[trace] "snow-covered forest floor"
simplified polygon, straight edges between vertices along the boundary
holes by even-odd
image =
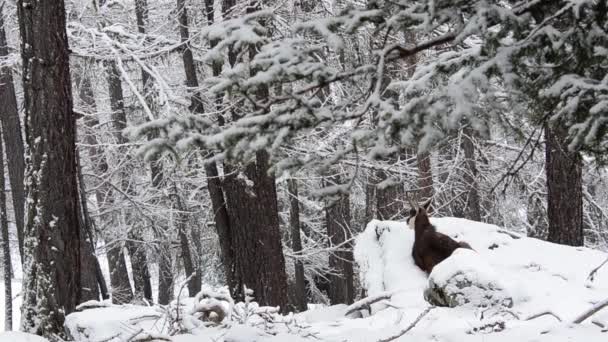
[[[434,269],[431,277],[437,278],[460,271],[470,275],[480,281],[491,282],[514,301],[512,307],[491,305],[483,307],[470,303],[455,308],[431,307],[422,295],[428,284],[427,276],[414,265],[410,252],[415,234],[402,222],[372,221],[356,239],[355,255],[363,287],[367,289],[368,298],[377,296],[389,298],[371,305],[371,316],[366,309],[346,315],[349,309],[346,305],[331,306],[311,305],[309,311],[281,316],[268,308],[258,308],[256,303],[238,303],[234,305],[220,299],[202,298],[198,305],[219,304],[231,317],[216,325],[205,326],[192,315],[196,299],[180,298],[180,315],[175,314],[176,301],[167,307],[124,305],[88,309],[68,316],[66,326],[77,341],[109,341],[164,340],[184,342],[223,341],[385,341],[408,330],[398,341],[607,341],[608,312],[600,312],[579,324],[572,323],[574,318],[608,297],[608,271],[600,270],[591,282],[588,278],[590,271],[605,260],[606,253],[582,247],[568,247],[508,233],[496,226],[455,218],[436,218],[431,221],[442,232],[471,245],[475,253],[458,252]],[[0,335],[0,341],[15,341],[16,335]],[[208,290],[209,295],[221,298],[221,291]],[[536,318],[530,318],[545,312],[552,313]]]

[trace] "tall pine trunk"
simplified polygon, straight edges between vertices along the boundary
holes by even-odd
[[[290,201],[290,223],[292,247],[293,253],[296,255],[302,251],[299,204],[297,180],[293,179],[288,179],[288,194]],[[296,259],[294,262],[295,266],[295,303],[292,304],[299,312],[307,310],[307,298],[305,280],[304,267],[301,260]]]
[[[329,258],[329,265],[337,274],[330,276],[329,298],[332,305],[337,304],[350,304],[354,301],[353,268],[353,259],[352,244],[348,240],[352,238],[351,227],[350,198],[348,194],[339,194],[337,199],[328,199],[326,205],[326,220],[327,232],[331,247],[340,246],[340,251],[336,251],[331,254]],[[339,182],[339,178],[333,177],[331,181],[337,185]]]
[[[3,269],[5,293],[4,294],[5,314],[4,330],[8,331],[12,330],[12,320],[13,316],[12,309],[12,268],[9,235],[9,227],[8,223],[6,199],[5,189],[4,166],[4,154],[2,141],[0,137],[0,223],[2,242]],[[1,130],[0,134],[4,134]]]
[[[463,180],[467,187],[466,205],[464,210],[465,218],[476,221],[481,221],[481,215],[480,200],[477,180],[478,176],[475,154],[475,147],[473,142],[474,136],[474,132],[472,128],[466,125],[462,130],[461,148],[463,149],[465,160],[465,168],[463,178]]]
[[[269,168],[268,153],[261,151],[256,153],[255,162],[251,162],[241,170],[228,166],[224,182],[228,210],[232,235],[231,239],[233,247],[238,286],[232,290],[236,298],[243,299],[243,285],[254,290],[254,296],[261,305],[280,306],[284,312],[287,308],[287,281],[280,233],[275,178],[267,173]],[[251,183],[244,181],[240,174],[247,178]]]
[[[431,165],[430,152],[421,152],[417,154],[417,158],[419,175],[419,179],[418,181],[420,190],[419,193],[419,201],[421,202],[431,198],[434,196],[434,186],[432,170]]]
[[[548,241],[571,246],[583,246],[584,241],[583,230],[583,207],[582,184],[582,159],[579,153],[568,150],[568,130],[559,122],[554,125],[545,124],[546,156],[545,168],[547,180],[548,198],[547,202],[549,225]]]
[[[28,153],[26,172],[27,216],[24,233],[24,274],[21,330],[48,337],[54,334],[62,335],[65,316],[73,311],[80,300],[79,295],[81,271],[80,257],[81,229],[79,222],[79,212],[76,157],[76,118],[72,109],[72,97],[64,1],[49,1],[35,2],[19,0],[17,4],[22,48],[26,138]]]
[[[131,286],[128,277],[127,268],[122,246],[113,246],[106,251],[110,275],[110,284],[112,295],[112,301],[117,304],[127,303],[131,301],[133,296]],[[109,168],[108,163],[94,133],[83,134],[83,139],[88,147],[88,152],[92,170],[96,175],[105,175]],[[89,76],[84,74],[80,81],[79,90],[79,98],[81,102],[80,106],[88,113],[96,113],[97,108]],[[112,203],[114,201],[112,191],[108,185],[104,181],[96,187],[95,194],[98,205],[98,211],[102,214],[107,206],[106,202]],[[93,130],[99,125],[99,121],[95,115],[85,115],[83,121],[88,130]],[[101,274],[98,260],[96,260],[95,267],[103,298],[106,299],[108,290],[104,290],[105,284],[102,284],[98,276]],[[103,215],[102,219],[108,219],[107,215]],[[89,220],[91,225],[93,224],[92,220]]]
[[[15,221],[17,229],[18,246],[21,259],[23,262],[23,241],[25,197],[24,188],[24,145],[22,135],[21,126],[12,73],[8,66],[0,66],[0,109],[0,120],[3,130],[3,139],[6,150],[7,156],[6,155],[12,197]],[[4,28],[3,13],[0,7],[0,58],[7,57],[9,52]]]

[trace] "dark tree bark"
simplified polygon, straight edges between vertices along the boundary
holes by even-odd
[[[100,270],[99,262],[95,253],[95,240],[93,234],[93,221],[90,217],[86,197],[86,188],[83,177],[81,162],[80,151],[77,149],[77,160],[80,207],[82,215],[81,220],[81,226],[84,230],[80,233],[83,237],[81,248],[81,263],[83,268],[81,283],[81,299],[83,302],[89,300],[98,300],[101,293],[102,299],[108,299],[109,295],[104,277]],[[91,118],[97,121],[91,113],[96,110],[96,105],[90,79],[86,72],[86,66],[83,66],[74,73],[74,80],[78,90],[78,95],[79,105],[84,111],[84,122],[86,128],[90,123]],[[97,169],[97,164],[99,162],[99,151],[97,151],[97,141],[93,134],[86,135],[79,131],[78,136],[84,136],[83,140],[91,145],[90,156],[93,163],[93,169]],[[102,172],[108,171],[106,163],[105,168]],[[105,162],[105,158],[101,155],[103,162]]]
[[[23,262],[23,241],[25,197],[24,188],[24,146],[17,102],[15,94],[14,82],[11,70],[6,65],[0,68],[0,109],[0,122],[3,128],[3,137],[7,155],[7,162],[15,219],[17,230],[18,245],[21,259]],[[8,49],[3,20],[3,14],[0,8],[0,58],[8,56]]]
[[[290,199],[290,221],[292,248],[294,254],[300,253],[302,249],[299,206],[298,191],[297,181],[294,179],[288,179],[288,192]],[[296,259],[294,262],[295,264],[295,303],[292,304],[299,312],[307,310],[307,297],[304,271],[304,267],[302,261]]]
[[[552,126],[545,124],[546,156],[546,162],[545,166],[547,181],[548,197],[547,201],[549,226],[548,241],[571,246],[583,246],[584,241],[583,230],[583,207],[582,184],[582,159],[579,153],[568,150],[568,131],[560,122]]]
[[[9,227],[8,223],[6,199],[5,189],[4,166],[4,151],[1,137],[0,140],[0,219],[2,242],[3,264],[5,295],[4,301],[5,307],[5,314],[4,331],[11,331],[13,323],[12,302],[12,268],[9,235]],[[0,11],[0,17],[3,15]],[[0,134],[4,134],[1,130]]]
[[[234,251],[232,247],[232,232],[218,167],[215,162],[211,162],[204,165],[205,171],[207,177],[208,189],[211,200],[216,230],[219,238],[221,253],[221,257],[227,284],[232,292],[239,287],[237,278]],[[198,78],[191,50],[189,44],[185,44],[183,60],[187,81],[187,85],[192,88],[198,88]],[[177,0],[177,9],[180,14],[179,18],[180,26],[180,37],[182,42],[189,42],[188,18],[185,6],[185,0]],[[191,107],[195,113],[204,113],[204,109],[199,96],[195,91],[191,98]],[[205,0],[205,8],[208,25],[212,25],[214,22],[213,8],[214,0]],[[212,72],[213,76],[220,76],[222,65],[215,61],[212,66]],[[210,47],[214,47],[217,42],[211,40]],[[220,124],[224,122],[221,116],[219,118]],[[234,0],[225,0],[223,4],[225,6],[227,2]],[[217,106],[222,98],[218,98]]]
[[[128,272],[124,253],[124,249],[120,243],[118,243],[109,248],[107,251],[108,262],[110,271],[110,278],[112,301],[115,304],[122,304],[132,302],[134,295],[128,276]]]
[[[173,193],[174,206],[177,211],[176,216],[176,223],[180,240],[182,256],[185,271],[187,276],[192,276],[188,284],[189,296],[195,296],[201,289],[201,276],[200,268],[193,261],[192,252],[189,240],[190,240],[187,230],[187,219],[184,214],[185,210],[181,197],[178,192],[176,184],[174,184],[174,195]]]
[[[146,104],[150,110],[154,111],[156,107],[155,98],[157,94],[153,91],[152,77],[147,71],[142,68],[143,95]],[[136,19],[139,33],[145,34],[148,23],[148,7],[147,0],[136,0],[135,5]],[[162,164],[159,154],[155,154],[151,159],[150,163],[151,177],[151,182],[153,187],[160,189],[164,176]],[[165,279],[159,279],[159,298],[162,297],[164,301],[173,291],[173,278],[169,279],[167,272],[159,272],[159,277],[165,277]],[[147,277],[147,279],[143,279],[144,291],[144,297],[151,301],[151,284],[149,278],[147,259],[143,262],[146,264],[142,274],[138,274],[138,277]],[[159,253],[164,254],[159,257],[163,264],[163,268],[171,264],[171,255],[165,253],[170,253],[170,249],[160,247]],[[157,137],[157,132],[153,132],[147,137],[151,140]],[[145,258],[145,251],[141,245],[142,253],[138,258]],[[171,288],[160,288],[160,286],[171,286]],[[162,263],[159,261],[159,270]],[[166,226],[163,230],[167,232]],[[189,264],[193,263],[190,259]],[[136,292],[138,287],[136,284]]]
[[[159,260],[159,280],[158,299],[158,303],[162,305],[166,305],[170,303],[173,298],[173,293],[174,283],[172,261],[170,248],[172,244],[168,241],[163,241],[165,242],[161,242]]]
[[[254,291],[254,296],[261,305],[280,306],[284,313],[287,309],[287,279],[285,271],[285,263],[279,226],[278,208],[275,176],[268,173],[270,165],[268,152],[262,151],[257,151],[254,158],[241,168],[227,164],[223,167],[226,172],[224,182],[224,188],[230,223],[232,249],[234,253],[234,263],[239,285],[233,289],[234,296],[239,299],[244,298],[243,288],[246,286]],[[268,97],[269,91],[267,87],[258,87],[254,95],[255,99],[261,100]],[[253,0],[247,8],[248,13],[256,11],[259,4]],[[228,0],[223,3],[225,16],[227,10],[235,5],[233,0]],[[256,46],[250,45],[248,51],[250,60],[254,58],[257,50]],[[233,65],[236,51],[230,51],[229,56],[229,62]],[[243,175],[253,184],[248,184],[239,174]],[[254,76],[258,70],[252,69],[250,74]],[[239,114],[233,111],[233,117]]]
[[[79,295],[81,271],[80,256],[81,236],[80,232],[76,156],[75,152],[76,130],[75,116],[73,112],[68,43],[67,39],[64,1],[34,2],[19,0],[17,4],[22,48],[26,138],[28,157],[26,174],[27,218],[24,233],[24,279],[21,330],[48,337],[54,334],[62,335],[65,316],[73,311],[80,300]]]
[[[419,201],[421,202],[426,200],[432,198],[434,194],[433,179],[431,164],[430,154],[427,152],[422,152],[417,154],[417,158],[419,174]]]
[[[231,240],[233,247],[238,287],[231,289],[236,299],[243,299],[243,285],[254,291],[255,298],[261,305],[280,306],[284,312],[287,308],[287,281],[279,225],[275,178],[267,173],[269,167],[268,156],[266,152],[257,152],[256,161],[250,163],[242,170],[234,169],[228,166],[228,173],[225,177],[224,185],[232,235]],[[240,171],[254,184],[248,184],[242,179],[238,177]]]
[[[125,244],[130,257],[132,270],[134,290],[134,300],[140,300],[144,299],[150,303],[152,300],[152,292],[150,275],[147,260],[146,250],[144,241],[141,240],[141,234],[136,227],[129,236],[129,241]]]
[[[365,190],[365,220],[364,225],[368,223],[375,218],[376,214],[376,198],[377,194],[375,185],[371,182],[371,176],[368,176],[366,185]]]
[[[118,304],[128,303],[132,300],[133,295],[130,283],[128,277],[127,268],[123,250],[120,244],[116,244],[106,251],[107,254],[110,274],[110,283],[113,303]],[[89,159],[91,162],[93,172],[100,175],[105,174],[108,170],[108,163],[98,142],[95,134],[83,134],[83,140],[88,146]],[[80,80],[79,92],[80,106],[88,113],[95,113],[97,109],[89,77],[85,75]],[[113,202],[112,193],[108,185],[103,183],[96,187],[95,193],[100,212],[104,212],[106,206],[105,202]],[[95,115],[85,115],[83,119],[85,127],[93,131],[99,125],[99,121]],[[95,265],[98,281],[102,294],[102,298],[106,299],[108,290],[103,288],[106,285],[99,280],[103,277],[98,260]]]
[[[352,243],[344,243],[352,238],[351,228],[350,198],[348,194],[339,194],[337,199],[330,199],[326,200],[326,220],[327,232],[331,246],[341,246],[339,251],[332,253],[329,258],[329,266],[337,272],[337,275],[330,275],[329,299],[331,304],[352,304],[354,299],[353,268],[353,260]],[[336,185],[340,182],[339,177],[333,177],[329,180]]]
[[[79,217],[81,229],[80,260],[81,265],[80,294],[80,301],[85,302],[91,300],[99,300],[100,294],[96,270],[96,257],[93,245],[94,245],[93,235],[89,233],[90,229],[90,223],[88,219],[86,200],[86,194],[84,184],[82,180],[79,151],[77,149],[76,153],[79,191],[80,209],[81,216]]]
[[[463,149],[465,160],[465,168],[463,176],[463,180],[468,188],[468,193],[466,197],[466,205],[464,209],[465,218],[476,221],[481,221],[481,216],[480,199],[478,189],[477,177],[478,175],[475,154],[475,147],[473,141],[475,132],[468,126],[465,126],[462,130],[461,148]]]
[[[376,186],[376,214],[378,219],[383,220],[396,220],[402,216],[404,209],[404,200],[403,202],[404,194],[402,184],[399,183],[386,186]],[[379,180],[386,180],[389,176],[385,171],[378,171],[377,174]]]

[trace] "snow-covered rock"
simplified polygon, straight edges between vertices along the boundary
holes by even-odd
[[[479,307],[500,306],[509,307],[513,306],[513,300],[501,283],[498,275],[475,251],[459,248],[451,256],[436,266],[429,276],[428,286],[424,291],[424,298],[432,305],[452,307],[463,305],[471,305]]]

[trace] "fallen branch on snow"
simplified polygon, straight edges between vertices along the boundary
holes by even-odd
[[[348,316],[353,313],[357,311],[362,309],[371,310],[371,305],[378,302],[386,299],[390,299],[393,296],[394,292],[384,292],[374,296],[370,296],[360,300],[350,305],[346,310],[345,316]]]
[[[544,311],[530,316],[525,319],[524,320],[524,321],[528,321],[544,316],[551,316],[555,318],[559,321],[562,322],[562,319],[557,315],[551,311]]]
[[[601,264],[592,270],[589,274],[587,278],[588,281],[593,282],[594,280],[595,275],[599,269],[601,269],[604,265],[608,263],[608,258],[606,258]]]
[[[396,334],[384,339],[379,340],[376,342],[389,342],[397,339],[404,335],[416,326],[431,310],[435,308],[435,306],[429,306],[407,327]]]
[[[591,308],[581,314],[572,321],[573,323],[578,324],[582,323],[582,322],[593,315],[606,307],[608,307],[608,298],[607,298],[591,307]]]

